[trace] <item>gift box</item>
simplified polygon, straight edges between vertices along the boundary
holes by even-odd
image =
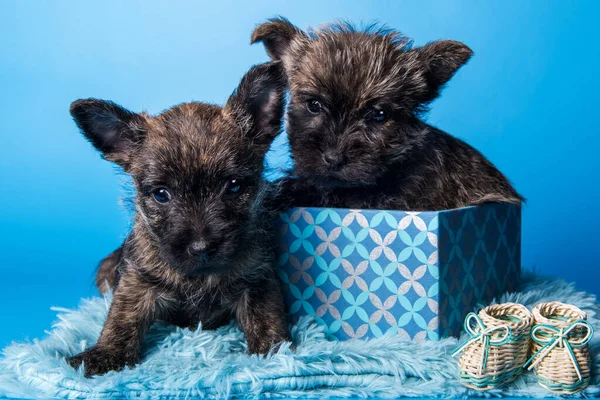
[[[304,315],[313,316],[330,338],[340,340],[379,337],[387,333],[399,334],[407,338],[437,340],[443,337],[459,335],[464,317],[479,304],[484,304],[508,291],[518,291],[520,282],[521,207],[509,204],[487,204],[450,210],[418,212],[321,208],[293,208],[281,214],[276,224],[277,261],[288,312],[293,321]]]

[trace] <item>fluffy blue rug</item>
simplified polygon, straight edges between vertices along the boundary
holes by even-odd
[[[286,345],[276,353],[265,357],[247,356],[243,335],[233,324],[215,331],[189,330],[163,325],[154,326],[147,339],[143,363],[135,368],[86,380],[80,371],[73,370],[65,363],[65,356],[77,353],[94,342],[98,336],[111,299],[93,298],[82,302],[78,310],[57,309],[59,320],[46,338],[32,343],[18,343],[5,348],[0,363],[0,396],[35,398],[196,397],[204,398],[305,396],[316,398],[330,397],[373,396],[381,398],[435,396],[549,396],[548,392],[537,385],[532,374],[525,374],[506,389],[483,393],[468,390],[458,383],[456,361],[449,356],[457,344],[457,339],[446,339],[440,342],[409,342],[390,336],[368,341],[332,342],[325,340],[322,330],[306,318],[293,327],[293,337],[297,347],[293,352]],[[541,301],[558,300],[574,304],[586,311],[593,326],[600,329],[599,314],[600,306],[592,295],[576,291],[573,286],[561,281],[528,277],[523,292],[504,296],[500,301],[516,301],[531,307]],[[600,396],[600,334],[590,342],[594,363],[592,383],[581,396]]]

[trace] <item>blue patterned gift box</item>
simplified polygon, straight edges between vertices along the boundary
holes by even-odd
[[[431,212],[417,212],[312,208],[293,208],[281,214],[277,224],[278,265],[289,313],[293,319],[307,314],[315,317],[332,339],[341,339],[379,337],[389,331],[408,338],[437,340],[441,337],[460,334],[464,317],[480,303],[485,303],[507,291],[518,290],[520,279],[520,252],[521,210],[518,206],[506,204],[489,204],[482,206]]]

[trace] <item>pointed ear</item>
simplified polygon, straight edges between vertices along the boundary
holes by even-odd
[[[282,67],[280,62],[271,62],[255,66],[246,73],[239,85],[227,102],[225,109],[235,117],[239,125],[243,127],[245,135],[255,144],[267,149],[272,141],[280,132],[283,113],[284,97],[286,82]]]
[[[421,68],[424,68],[428,88],[423,100],[425,102],[431,101],[437,97],[442,87],[448,82],[458,69],[468,61],[473,54],[472,50],[467,46],[461,42],[448,40],[442,40],[429,43],[422,47],[413,50],[416,54]]]
[[[145,136],[143,127],[144,119],[141,115],[131,112],[110,101],[94,99],[82,99],[72,103],[70,109],[71,115],[84,136],[103,154],[104,158],[121,166],[127,171],[130,166],[131,156],[141,143]]]
[[[258,42],[262,42],[264,45],[268,55],[273,60],[281,60],[286,53],[293,39],[299,36],[306,37],[306,35],[303,31],[296,27],[283,17],[279,17],[268,20],[269,21],[256,27],[252,34],[251,40],[251,44]]]

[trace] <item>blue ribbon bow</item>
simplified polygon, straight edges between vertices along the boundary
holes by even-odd
[[[479,366],[479,374],[481,375],[487,364],[490,346],[501,346],[508,343],[512,337],[512,329],[507,325],[503,325],[490,328],[487,328],[481,319],[475,313],[471,312],[466,317],[464,323],[464,328],[471,338],[458,347],[451,355],[454,356],[466,349],[470,345],[478,341],[482,343],[484,349]],[[499,338],[494,339],[492,338],[493,334],[500,332]]]
[[[543,346],[523,365],[529,370],[532,369],[542,361],[554,348],[559,347],[564,348],[569,356],[578,376],[580,382],[583,380],[579,364],[572,348],[584,347],[592,338],[594,331],[592,326],[585,320],[578,320],[565,327],[558,327],[548,324],[543,324],[535,325],[532,330],[530,335],[533,341]],[[570,332],[579,327],[585,334],[581,337],[569,337]]]

